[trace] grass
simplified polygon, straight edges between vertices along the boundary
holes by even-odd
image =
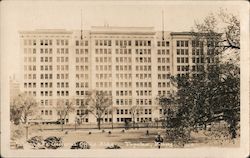
[[[149,128],[131,129],[127,130],[123,133],[121,128],[119,129],[105,129],[105,132],[102,132],[102,130],[94,129],[88,130],[90,129],[79,129],[75,131],[74,129],[68,129],[63,131],[59,130],[39,130],[38,126],[34,126],[29,128],[29,138],[33,136],[42,136],[44,139],[50,136],[57,136],[63,138],[64,146],[62,149],[70,149],[71,145],[77,141],[87,141],[90,145],[92,149],[103,149],[107,147],[115,144],[119,145],[123,149],[132,149],[130,148],[142,149],[157,148],[154,142],[155,137],[159,131],[164,139],[164,143],[162,144],[162,148],[171,148],[172,146],[171,142],[168,142],[165,134],[165,130],[161,128]],[[239,147],[239,136],[235,142],[229,141],[224,141],[208,136],[204,135],[204,131],[200,131],[197,133],[191,133],[192,138],[190,142],[184,146],[187,147],[200,147],[204,146],[231,147]],[[18,142],[24,144],[24,148],[32,148],[25,140],[25,132],[21,138],[17,139]],[[149,131],[149,135],[145,135],[147,130]],[[107,133],[111,130],[111,134]],[[91,134],[88,133],[91,132]]]

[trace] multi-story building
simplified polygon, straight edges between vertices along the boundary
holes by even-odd
[[[10,92],[9,90],[10,94],[10,101],[12,102],[15,97],[20,93],[20,84],[18,80],[16,78],[14,74],[13,76],[9,78],[9,82]]]
[[[155,100],[158,95],[166,95],[171,94],[174,90],[170,82],[170,75],[187,75],[190,69],[197,70],[197,63],[202,63],[204,59],[201,59],[197,50],[192,47],[192,37],[190,33],[184,32],[167,32],[155,31],[153,27],[92,27],[91,30],[81,31],[53,30],[46,30],[24,31],[20,31],[22,62],[23,71],[22,74],[21,89],[26,93],[34,96],[39,102],[39,113],[45,122],[55,121],[59,119],[58,112],[56,108],[58,98],[68,99],[72,98],[76,98],[76,106],[79,107],[85,103],[85,97],[89,90],[99,90],[104,91],[112,95],[113,103],[113,114],[107,113],[102,122],[121,122],[132,120],[132,109],[136,110],[136,122],[153,121],[159,118],[164,112]],[[66,118],[66,122],[74,122],[76,117],[86,111],[76,108],[76,111],[72,113]],[[89,114],[88,117],[81,118],[83,122],[96,122],[96,118]],[[203,53],[203,49],[198,52]]]

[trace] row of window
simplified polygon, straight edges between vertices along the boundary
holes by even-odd
[[[81,41],[77,40],[75,42],[76,47],[77,46],[88,46],[88,40],[79,40]]]
[[[88,57],[76,57],[76,63],[83,62],[88,62]]]
[[[136,62],[145,63],[151,63],[151,57],[136,57]]]
[[[149,118],[145,117],[146,118],[140,117],[142,118],[137,118],[136,121],[139,122],[151,122],[152,120],[152,119],[150,116]],[[124,121],[128,118],[117,118],[117,122],[126,122]]]
[[[69,96],[69,91],[57,91],[57,96]]]
[[[150,82],[136,82],[136,87],[138,88],[139,87],[143,88],[144,87],[152,87],[152,83]]]
[[[79,115],[83,116],[84,115],[88,115],[88,110],[80,109],[82,110],[77,109],[76,114]]]
[[[136,78],[139,79],[151,79],[151,74],[143,73],[145,74],[136,74]]]
[[[132,91],[128,91],[124,90],[126,91],[116,91],[116,96],[132,96]]]
[[[177,50],[177,55],[188,55],[189,53],[188,54],[188,49],[177,49],[176,52]]]
[[[36,62],[36,57],[24,57],[24,62]]]
[[[99,71],[99,70],[102,71],[108,71],[106,70],[111,71],[112,70],[112,66],[110,65],[96,65],[96,70]]]
[[[115,49],[116,54],[119,54],[124,55],[122,54],[126,55],[129,54],[127,55],[131,55],[132,50],[130,49]]]
[[[36,49],[35,48],[31,49],[33,48],[24,48],[24,54],[36,54]]]
[[[88,82],[76,82],[76,88],[88,88],[89,86]]]
[[[158,74],[158,79],[170,79],[170,74]]]
[[[111,40],[95,40],[95,45],[98,46],[111,46]]]
[[[49,100],[47,99],[43,100],[40,100],[40,105],[42,106],[46,106],[50,105],[51,107],[52,103],[52,100],[50,98]]]
[[[87,65],[83,66],[85,65],[78,66],[77,64],[76,69],[76,71],[88,71],[88,67],[89,68]]]
[[[116,105],[132,105],[132,99],[116,99]]]
[[[82,99],[76,99],[76,105],[78,106],[83,105],[81,106],[86,105],[86,100]],[[79,96],[80,95],[87,95],[87,91],[77,91],[77,95]]]
[[[135,46],[151,46],[151,41],[149,40],[135,40]]]
[[[49,48],[42,49],[44,48],[41,48],[40,50],[40,54],[44,54],[42,53],[47,54],[52,54],[52,48],[47,49]],[[33,49],[33,54],[37,53],[36,52],[36,49]]]
[[[34,65],[24,65],[24,70],[27,71],[27,70],[30,71],[36,71],[36,66]]]
[[[40,79],[52,79],[53,78],[53,74],[40,74]]]
[[[177,40],[179,41],[176,41],[176,46],[179,47],[188,47],[188,41],[187,40],[183,41],[181,40],[182,41]]]
[[[69,49],[67,48],[57,48],[57,54],[68,54],[69,53]],[[46,54],[46,53],[45,52],[45,54]]]
[[[119,62],[124,63],[122,62],[127,63],[131,63],[132,61],[131,57],[116,57],[116,62]]]
[[[76,78],[77,80],[81,79],[79,80],[86,79],[86,81],[89,77],[89,75],[87,74],[76,74]]]
[[[192,51],[192,55],[204,55],[203,48],[201,49],[198,48],[196,49],[193,48]]]
[[[52,88],[52,82],[41,82],[40,85],[41,88]]]
[[[65,39],[60,39],[62,40],[57,39],[56,42],[56,43],[59,47],[60,44],[61,46],[66,45],[66,46],[69,45],[69,40]]]
[[[136,71],[151,71],[151,66],[145,65],[144,66],[142,65],[138,66],[136,66]]]
[[[187,57],[177,57],[177,63],[189,63],[189,58]]]
[[[139,55],[151,55],[151,49],[134,49],[136,50],[136,54]]]
[[[97,63],[100,62],[100,63],[107,62],[112,62],[112,61],[111,57],[96,57],[96,61]]]
[[[193,57],[192,59],[192,63],[204,63],[204,58],[203,57],[199,58],[197,58]]]
[[[131,71],[132,70],[132,66],[130,65],[119,65],[121,66],[117,65],[116,66],[116,71]]]
[[[25,47],[27,45],[31,46],[31,45],[35,46],[36,44],[36,40],[34,39],[24,39],[24,42],[23,40]]]
[[[69,83],[67,82],[57,82],[57,88],[68,88],[69,87]]]
[[[68,62],[69,60],[69,58],[67,57],[57,57],[57,62]]]
[[[40,57],[40,61],[43,62],[52,62],[52,57]],[[57,59],[57,63],[59,61],[61,61]],[[56,57],[59,58],[61,57]]]
[[[158,82],[158,87],[161,88],[170,87],[170,82]]]
[[[111,79],[112,77],[112,75],[110,74],[105,74],[107,73],[103,74],[96,74],[96,78],[99,79]]]
[[[75,50],[76,54],[88,54],[88,49],[77,49]]]
[[[131,40],[117,40],[115,41],[116,45],[117,46],[131,46],[132,44]]]
[[[119,88],[131,88],[132,86],[132,82],[116,82],[116,87]]]
[[[25,94],[31,96],[36,96],[36,91],[24,91]]]
[[[170,58],[158,58],[157,61],[159,63],[169,63],[170,62]]]
[[[24,79],[36,79],[36,74],[24,74]]]
[[[101,48],[99,49],[95,49],[95,53],[98,54],[102,55],[103,54],[111,54],[111,49],[107,49],[103,48],[105,49]]]
[[[99,88],[99,87],[102,88],[112,87],[112,82],[96,82],[96,87]]]
[[[35,82],[33,83],[24,83],[24,88],[36,88],[36,83]]]
[[[146,91],[141,90],[139,91],[137,90],[136,92],[137,96],[151,96],[152,95],[152,91],[150,91],[144,90]]]
[[[52,96],[53,92],[51,91],[40,91],[40,96]]]
[[[69,74],[67,73],[65,74],[57,74],[57,79],[69,79]]]
[[[136,99],[136,105],[152,105],[152,99]],[[150,95],[151,97],[151,94]]]
[[[53,110],[41,110],[41,115],[47,115],[45,116],[50,115],[51,116],[53,114],[52,111]]]
[[[189,71],[189,66],[177,66],[177,71]]]
[[[170,92],[171,91],[166,91],[164,90],[160,91],[159,89],[158,94],[159,96],[168,94],[169,96]]]
[[[158,55],[169,55],[170,53],[169,54],[169,49],[158,49],[157,52]]]
[[[125,74],[119,73],[121,74],[116,74],[116,79],[132,79],[132,74]]]
[[[160,47],[169,47],[170,42],[168,41],[157,41],[157,46]]]
[[[43,71],[44,69],[45,71],[52,71],[53,69],[52,69],[52,65],[42,65],[40,66],[40,70]],[[57,70],[60,70],[60,69],[58,69],[58,66],[57,66]],[[59,68],[60,68],[60,67]]]
[[[69,65],[57,65],[57,71],[68,71],[69,69]]]
[[[158,71],[170,71],[170,66],[158,66]]]
[[[76,91],[76,94],[77,96],[81,96],[88,95],[88,91]],[[83,105],[82,103],[81,105]],[[82,99],[82,101],[83,101],[83,100]]]

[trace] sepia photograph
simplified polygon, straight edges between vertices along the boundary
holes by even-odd
[[[0,33],[1,48],[1,157],[8,157],[190,157],[249,157],[249,21],[249,3],[242,1],[132,1],[9,1],[2,0],[1,4]]]

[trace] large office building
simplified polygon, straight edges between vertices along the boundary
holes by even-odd
[[[58,98],[68,99],[72,98],[76,99],[76,110],[68,115],[65,121],[71,123],[75,121],[76,117],[85,111],[77,108],[81,105],[85,103],[86,95],[91,90],[98,90],[104,91],[112,95],[113,107],[113,115],[107,113],[103,119],[103,122],[110,122],[121,123],[127,120],[132,121],[131,111],[131,107],[138,107],[135,120],[136,122],[153,121],[160,118],[163,114],[163,110],[156,100],[157,95],[167,95],[174,92],[174,88],[170,82],[170,76],[181,76],[185,75],[192,70],[193,76],[203,64],[205,59],[203,47],[191,47],[197,44],[193,42],[191,34],[187,32],[175,32],[155,31],[153,27],[121,27],[97,26],[85,31],[78,30],[74,31],[62,30],[46,30],[20,31],[21,58],[23,70],[22,74],[21,89],[24,92],[35,97],[39,103],[39,108],[37,116],[44,122],[50,122],[57,121],[59,117],[56,107]],[[91,123],[96,122],[96,118],[90,114],[86,117],[82,118],[81,122]]]

